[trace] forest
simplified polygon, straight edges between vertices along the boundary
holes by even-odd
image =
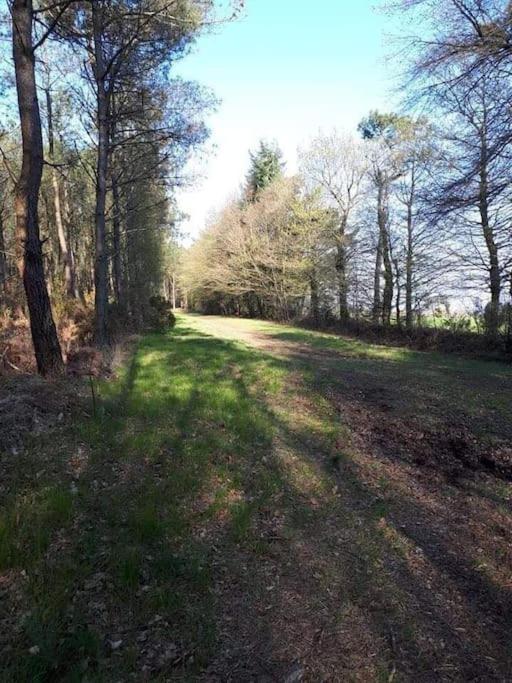
[[[477,4],[474,11],[450,2],[440,10],[445,21],[440,29],[435,13],[427,24],[428,3],[407,3],[409,12],[421,13],[423,30],[434,36],[430,43],[420,36],[397,48],[408,55],[405,90],[409,110],[401,113],[370,111],[355,131],[320,132],[300,147],[297,173],[288,174],[277,142],[263,142],[252,152],[246,181],[241,177],[241,191],[211,222],[191,248],[183,247],[175,190],[186,182],[186,163],[209,136],[205,118],[216,106],[214,92],[172,75],[172,66],[210,25],[236,17],[237,6],[221,17],[211,2],[184,2],[177,17],[173,3],[127,5],[65,2],[32,8],[10,3],[3,20],[4,34],[22,21],[26,35],[12,33],[13,59],[4,61],[1,137],[1,173],[0,270],[5,360],[16,365],[28,348],[10,349],[11,338],[29,324],[37,367],[42,374],[58,374],[81,345],[107,346],[123,326],[142,330],[151,314],[150,297],[159,295],[197,310],[282,320],[305,320],[317,326],[395,327],[411,332],[434,324],[448,331],[486,335],[472,344],[480,348],[510,349],[512,274],[509,180],[510,133],[506,3]],[[475,45],[474,21],[485,40]],[[23,54],[30,38],[30,60]],[[22,114],[18,123],[16,97]]]
[[[29,322],[37,368],[42,375],[61,375],[70,351],[79,343],[106,347],[116,335],[116,327],[129,324],[140,330],[148,320],[151,296],[159,294],[167,282],[173,258],[178,210],[173,201],[173,192],[184,180],[184,166],[192,151],[203,143],[208,133],[203,117],[215,104],[214,95],[196,83],[169,76],[174,62],[182,57],[207,25],[219,20],[209,2],[161,3],[54,2],[47,4],[9,3],[3,19],[4,35],[12,34],[12,60],[4,61],[1,137],[2,162],[0,236],[3,327],[9,333],[9,320],[15,320],[18,335],[25,319]],[[16,117],[16,98],[20,114]]]
[[[255,0],[0,0],[0,681],[249,681],[396,681],[511,681],[512,557],[512,3],[507,0],[386,0],[356,3]],[[269,60],[275,58],[276,74],[298,54],[314,63],[333,25],[341,35],[329,48],[334,70],[352,71],[350,26],[366,51],[376,54],[371,26],[391,26],[382,51],[395,82],[383,107],[362,64],[365,109],[358,108],[356,79],[344,96],[347,111],[328,111],[336,125],[323,127],[318,100],[319,126],[302,132],[295,158],[268,126],[264,108],[248,113],[259,97],[276,121],[293,111],[277,97]],[[199,176],[212,155],[231,159],[226,141],[215,150],[215,129],[228,105],[208,82],[236,60],[255,95],[231,142],[247,165],[228,195],[230,176],[217,180],[226,190],[214,208],[201,205],[199,230],[183,206],[184,192],[202,201]],[[304,107],[317,91],[310,72],[297,66],[288,81],[300,85]],[[239,145],[255,117],[262,121],[246,150]],[[313,77],[336,88],[327,64]],[[251,59],[257,71],[243,72]]]

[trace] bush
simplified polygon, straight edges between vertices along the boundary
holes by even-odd
[[[159,294],[151,297],[149,301],[150,306],[149,317],[149,323],[152,329],[163,332],[173,328],[176,322],[176,319],[172,311],[172,306],[170,302]]]
[[[385,327],[365,319],[352,319],[342,322],[338,320],[333,324],[322,322],[315,324],[309,319],[296,322],[307,328],[318,329],[333,333],[346,334],[360,338],[371,343],[396,346],[403,346],[424,351],[455,352],[483,358],[488,358],[509,360],[512,349],[512,332],[508,339],[505,333],[498,335],[497,339],[492,339],[478,331],[470,329],[470,325],[466,322],[452,324],[437,328],[433,327],[417,326],[410,330],[397,325]]]

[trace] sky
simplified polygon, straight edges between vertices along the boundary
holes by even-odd
[[[197,178],[192,187],[178,193],[179,208],[190,217],[182,225],[183,231],[193,239],[203,228],[209,215],[220,209],[242,184],[249,165],[249,150],[256,148],[260,139],[276,140],[283,152],[287,173],[295,172],[297,148],[321,130],[328,131],[335,127],[341,130],[354,131],[360,119],[372,109],[392,110],[395,98],[392,94],[395,84],[386,65],[390,29],[389,20],[375,9],[376,0],[248,0],[242,18],[199,38],[193,52],[180,63],[177,73],[184,78],[196,80],[212,89],[220,101],[217,112],[208,118],[211,133],[209,157],[193,161],[189,169]]]

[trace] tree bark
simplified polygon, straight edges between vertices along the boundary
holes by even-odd
[[[317,327],[320,320],[319,293],[318,282],[316,273],[317,272],[313,271],[310,276],[310,288],[311,310],[311,314],[314,322]]]
[[[96,180],[95,236],[95,341],[98,346],[102,347],[108,344],[108,258],[106,240],[106,219],[105,214],[107,190],[108,159],[109,153],[109,95],[105,81],[107,77],[103,49],[103,31],[102,10],[97,2],[92,2],[92,12],[95,66],[95,77],[96,81],[98,142]]]
[[[18,266],[24,285],[29,313],[32,338],[38,371],[45,376],[60,375],[64,369],[60,346],[52,313],[45,277],[38,216],[38,205],[43,166],[43,147],[41,123],[35,74],[35,59],[32,34],[33,26],[33,0],[14,0],[11,6],[13,54],[22,140],[22,166],[15,190],[16,243],[19,254]]]
[[[116,302],[119,306],[123,304],[123,293],[124,295],[122,260],[121,229],[121,205],[117,180],[112,174],[112,189],[113,217],[112,222],[113,236],[113,269],[114,293]]]
[[[489,220],[488,157],[488,153],[486,136],[485,123],[481,133],[481,138],[479,184],[479,210],[483,234],[489,257],[489,285],[491,296],[486,322],[488,334],[492,337],[497,337],[499,326],[499,310],[501,290],[501,276],[500,272],[498,250],[493,229]]]
[[[171,277],[171,295],[172,311],[176,311],[176,280],[174,272]]]
[[[64,272],[66,295],[70,298],[77,298],[76,281],[74,266],[74,260],[68,242],[67,235],[67,231],[64,226],[63,213],[61,205],[60,188],[57,168],[52,167],[52,186],[54,198],[54,204],[55,218],[60,249],[64,266]],[[45,91],[46,97],[48,124],[48,133],[49,153],[50,159],[54,164],[55,160],[53,119],[53,113],[50,89],[46,87]]]
[[[380,180],[378,188],[378,219],[379,235],[382,257],[382,261],[384,268],[384,286],[382,300],[382,321],[385,326],[390,325],[393,300],[393,274],[388,227],[387,187],[385,180]]]
[[[0,205],[0,289],[4,294],[6,290],[6,285],[8,274],[8,270],[5,239],[4,230],[4,199]]]
[[[381,236],[379,231],[375,260],[374,273],[374,285],[372,313],[372,321],[375,325],[379,322],[381,313],[381,280],[382,258]]]
[[[405,322],[407,331],[412,331],[413,325],[413,280],[414,258],[414,221],[413,210],[415,198],[416,180],[416,175],[415,164],[413,160],[411,171],[411,181],[410,190],[406,198],[406,209],[407,213],[406,222],[406,229],[407,233],[406,244],[405,273]]]
[[[349,318],[348,301],[347,263],[347,257],[345,240],[346,238],[346,220],[342,220],[338,236],[336,251],[336,256],[335,267],[337,275],[338,293],[339,316],[341,321],[345,321]]]

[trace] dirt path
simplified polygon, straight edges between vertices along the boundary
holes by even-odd
[[[217,658],[205,675],[206,680],[333,681],[475,681],[512,681],[512,655],[510,650],[512,551],[511,487],[505,479],[499,479],[479,465],[480,437],[470,431],[471,417],[446,406],[446,396],[425,403],[420,391],[414,405],[402,384],[385,373],[373,374],[355,358],[347,364],[339,352],[311,347],[308,343],[280,339],[247,321],[208,317],[194,320],[193,326],[212,336],[244,342],[289,364],[291,381],[283,393],[272,399],[271,409],[280,424],[264,466],[285,474],[286,487],[276,493],[267,509],[257,511],[254,523],[266,549],[258,556],[241,550],[230,561],[223,557],[217,568],[221,577],[230,577],[227,587],[219,583],[225,607],[221,617],[223,638]],[[456,391],[468,390],[463,377]],[[247,496],[255,496],[249,482]],[[481,420],[492,419],[492,410]]]
[[[0,651],[0,681],[175,681],[308,683],[358,681],[364,682],[512,681],[511,623],[512,607],[512,444],[511,368],[503,365],[387,348],[258,321],[180,315],[172,333],[141,337],[129,363],[113,379],[95,384],[95,404],[83,399],[67,417],[56,402],[54,425],[34,403],[32,435],[0,452]],[[52,406],[43,382],[37,405]]]

